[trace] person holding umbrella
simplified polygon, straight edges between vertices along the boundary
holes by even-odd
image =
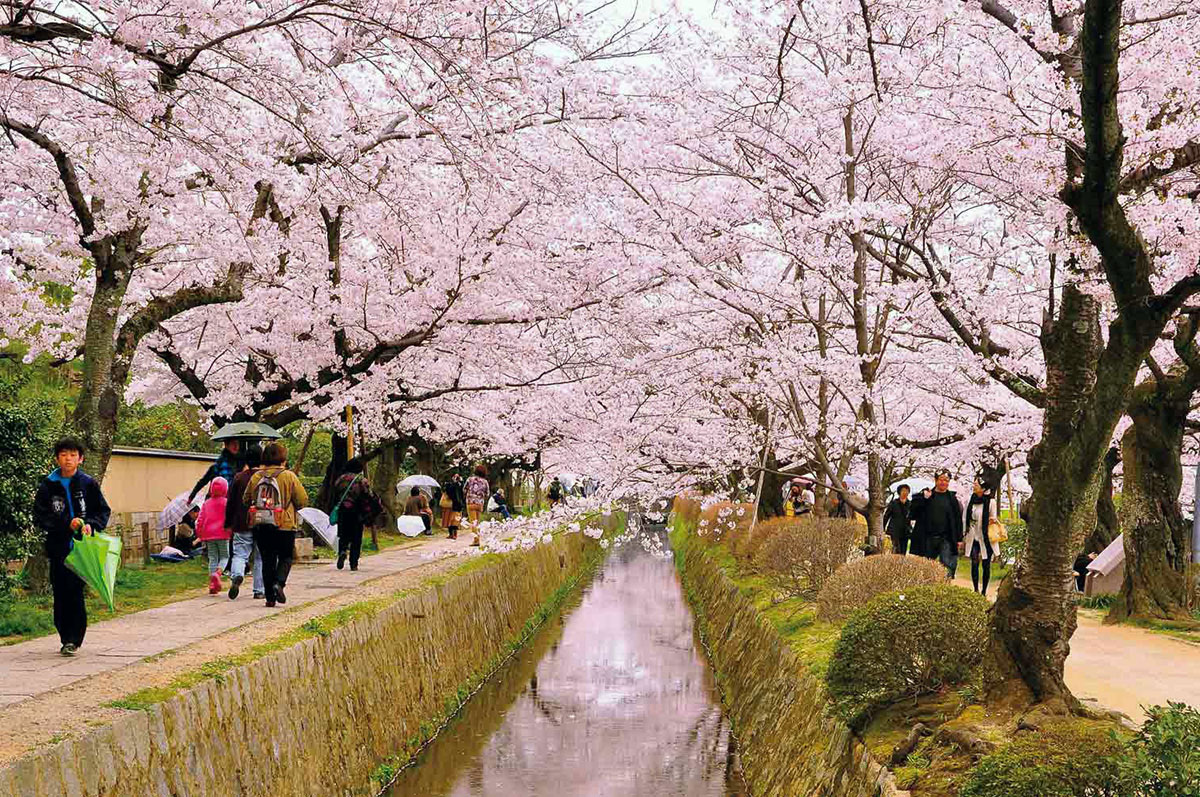
[[[75,539],[103,530],[107,525],[111,512],[98,483],[80,469],[85,451],[83,443],[68,436],[55,444],[54,455],[58,467],[42,480],[35,495],[33,514],[36,525],[45,535],[45,550],[50,563],[54,623],[60,637],[62,656],[73,656],[83,641],[88,626],[83,581],[64,564]]]
[[[218,477],[226,480],[226,485],[233,483],[235,475],[241,470],[241,463],[239,455],[241,449],[242,441],[238,439],[229,439],[224,441],[224,447],[218,458],[207,470],[194,486],[188,496],[188,501],[191,502],[197,494]]]

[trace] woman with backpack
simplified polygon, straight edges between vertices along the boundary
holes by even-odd
[[[331,510],[330,522],[338,528],[338,549],[337,569],[343,569],[348,555],[351,571],[357,571],[360,556],[364,527],[375,521],[383,511],[382,501],[373,493],[364,472],[364,463],[356,458],[346,463],[346,472],[336,481],[332,494],[338,496],[337,502]]]
[[[248,516],[247,521],[261,556],[266,607],[287,603],[284,588],[293,563],[298,510],[308,506],[308,496],[298,477],[286,467],[288,453],[286,447],[278,442],[272,442],[262,451],[263,467],[251,477],[243,497]]]

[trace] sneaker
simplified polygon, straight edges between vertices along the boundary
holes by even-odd
[[[287,603],[287,599],[282,587],[278,586],[275,589],[275,600],[277,603],[282,605]]]
[[[215,572],[210,575],[209,586],[209,595],[216,595],[221,589],[221,581],[219,572]]]
[[[60,647],[60,654],[67,657],[74,656],[78,648],[74,643],[67,643]]]
[[[265,597],[265,593],[261,591],[254,591],[252,597],[256,600],[262,599]]]
[[[240,586],[245,577],[234,575],[231,580],[231,586],[228,593],[229,600],[234,600],[238,597],[240,590]]]
[[[339,570],[343,569],[345,564],[346,559],[346,555],[343,551],[343,553],[339,553],[336,566]]]

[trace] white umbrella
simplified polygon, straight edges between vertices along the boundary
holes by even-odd
[[[428,495],[432,495],[432,489],[440,486],[438,482],[428,475],[420,474],[414,474],[397,483],[397,494],[407,494],[414,486],[419,488]]]
[[[563,473],[558,475],[558,479],[565,489],[569,491],[572,490],[578,478],[575,474]]]
[[[397,528],[398,532],[408,537],[414,537],[423,533],[425,529],[423,520],[419,516],[413,515],[405,515],[397,518]]]
[[[189,502],[188,497],[189,491],[184,491],[171,500],[160,513],[158,520],[158,530],[165,530],[180,523],[184,516],[193,508],[199,508],[203,502],[205,490],[201,490],[196,495],[194,499]]]
[[[330,524],[328,515],[319,509],[312,507],[302,508],[298,513],[305,525],[309,527],[331,548],[337,550],[338,545],[337,538],[337,526]]]

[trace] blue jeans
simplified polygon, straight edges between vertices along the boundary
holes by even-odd
[[[229,558],[230,540],[210,540],[205,542],[205,546],[208,562],[208,566],[210,575],[224,569]]]
[[[253,536],[250,532],[233,534],[233,557],[230,572],[231,576],[244,578],[247,564],[253,558],[253,592],[258,593],[264,592],[261,559],[257,547],[254,542]]]

